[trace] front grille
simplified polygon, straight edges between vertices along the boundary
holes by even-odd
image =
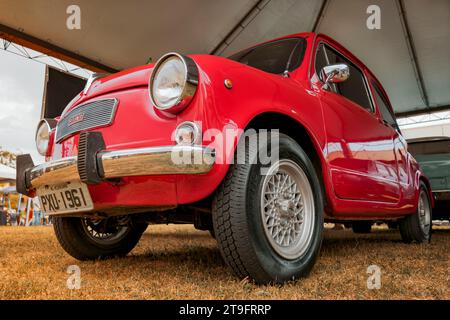
[[[67,114],[59,122],[56,129],[56,136],[55,141],[58,143],[65,138],[77,132],[111,124],[113,120],[118,102],[118,99],[104,99],[86,103],[76,107]]]

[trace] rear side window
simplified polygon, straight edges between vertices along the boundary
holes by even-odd
[[[319,75],[323,66],[341,63],[345,63],[349,66],[350,76],[346,81],[332,86],[336,92],[357,104],[370,112],[373,112],[373,108],[369,96],[367,85],[362,71],[349,60],[338,53],[326,45],[321,45],[318,50],[316,56],[316,61],[315,65],[316,71]]]
[[[375,94],[375,99],[379,108],[382,118],[390,125],[397,130],[400,131],[396,119],[389,106],[389,104],[387,100],[376,82],[372,81],[372,85],[374,88]]]
[[[305,40],[302,38],[289,39],[281,40],[258,46],[241,52],[229,57],[229,59],[233,60],[270,73],[281,74],[286,70],[291,71],[299,67],[303,59],[305,48]]]

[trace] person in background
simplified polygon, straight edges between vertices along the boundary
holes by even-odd
[[[1,206],[0,215],[0,225],[3,226],[7,224],[8,216],[7,212],[7,208],[5,206]]]
[[[8,212],[8,214],[10,218],[10,223],[12,226],[16,226],[19,225],[20,220],[20,216],[16,211],[15,209],[9,209]]]

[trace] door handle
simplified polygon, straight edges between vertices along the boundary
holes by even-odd
[[[382,124],[388,127],[392,127],[391,126],[386,120],[382,119],[381,122]]]

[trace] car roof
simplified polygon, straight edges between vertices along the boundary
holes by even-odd
[[[393,109],[391,102],[388,95],[381,82],[371,70],[367,66],[366,64],[357,57],[349,50],[336,40],[326,34],[313,32],[303,32],[301,33],[296,33],[287,35],[269,40],[249,47],[238,51],[233,53],[233,55],[240,52],[262,45],[276,41],[292,38],[298,37],[302,37],[306,38],[311,37],[313,38],[318,37],[322,38],[329,42],[339,51],[352,61],[361,67],[380,85],[384,95],[388,100],[391,107]]]

